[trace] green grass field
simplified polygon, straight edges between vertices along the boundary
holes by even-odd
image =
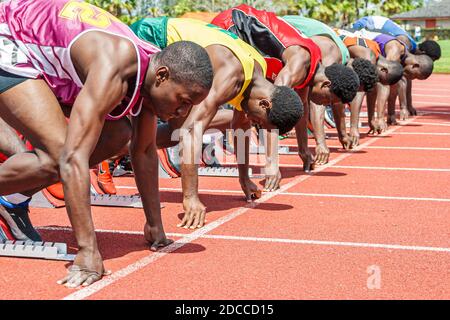
[[[437,61],[435,62],[434,67],[434,71],[432,72],[439,73],[450,73],[450,40],[440,40],[439,43],[441,47],[442,54],[441,58]]]

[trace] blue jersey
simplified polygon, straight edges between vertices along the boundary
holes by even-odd
[[[408,48],[411,53],[415,52],[417,48],[417,44],[411,35],[402,28],[397,24],[391,20],[385,17],[379,16],[367,16],[358,20],[353,24],[353,28],[357,30],[363,29],[363,28],[368,30],[375,31],[391,35],[396,37],[402,35],[407,36],[411,44],[411,48]]]

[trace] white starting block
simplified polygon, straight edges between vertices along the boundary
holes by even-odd
[[[198,175],[201,176],[207,176],[226,177],[239,177],[239,172],[237,168],[235,167],[199,167],[198,171]],[[249,168],[249,175],[251,178],[252,174],[252,170],[253,169]]]
[[[293,155],[293,154],[297,155],[298,153],[299,152],[291,151],[289,146],[279,146],[278,150],[278,154],[281,155]],[[252,146],[249,151],[250,154],[265,154],[265,148],[264,146],[254,147]]]
[[[44,242],[22,241],[9,241],[0,242],[0,256],[16,257],[31,258],[35,258],[51,260],[73,261],[75,258],[75,254],[67,254],[67,245],[64,243]]]
[[[91,205],[94,206],[122,207],[143,208],[143,204],[139,195],[131,195],[127,196],[121,195],[97,194],[91,196]]]
[[[111,195],[105,194],[91,193],[91,205],[95,206],[118,207],[143,208],[142,202],[140,196],[136,195]],[[56,208],[65,206],[64,201],[55,199],[47,192],[42,191],[32,196],[32,200],[30,203],[30,207],[35,208]]]

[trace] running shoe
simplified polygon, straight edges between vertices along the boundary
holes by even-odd
[[[102,161],[98,166],[97,180],[99,186],[102,190],[104,192],[107,194],[116,194],[117,192],[114,184],[112,175],[111,174],[109,169],[109,165],[108,161]]]
[[[110,164],[110,171],[113,172],[113,177],[118,177],[122,176],[131,175],[133,174],[133,171],[130,158],[127,156],[120,159],[121,160],[116,160],[115,162]]]
[[[63,186],[61,182],[59,182],[46,188],[49,193],[54,197],[57,199],[62,200],[64,200],[64,195]]]
[[[23,240],[42,241],[40,234],[36,231],[31,222],[29,216],[29,203],[31,199],[19,204],[13,204],[7,201],[4,197],[0,197],[0,215],[4,220],[10,229],[12,234],[16,240]]]

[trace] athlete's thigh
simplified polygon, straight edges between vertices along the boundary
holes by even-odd
[[[127,117],[122,118],[122,119],[114,121],[106,121],[102,130],[100,137],[96,146],[90,158],[90,164],[91,166],[99,163],[104,160],[108,159],[116,155],[123,150],[130,140],[132,133],[131,124]]]
[[[41,149],[49,153],[52,158],[58,159],[66,137],[67,125],[66,121],[60,106],[55,96],[46,83],[42,80],[34,80],[30,79],[0,94],[0,116],[11,126],[23,134],[32,144],[36,148]]]

